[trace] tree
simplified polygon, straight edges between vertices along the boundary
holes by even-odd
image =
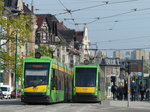
[[[53,58],[54,58],[53,55],[54,52],[53,49],[46,47],[48,46],[42,45],[41,45],[37,51],[38,53],[39,51],[42,55],[43,56],[47,56]]]
[[[9,10],[4,7],[4,0],[0,0],[0,25],[2,28],[3,29],[0,35],[1,35],[0,40],[3,40],[3,44],[0,44],[0,46],[2,49],[0,54],[1,58],[1,61],[3,65],[4,70],[5,69],[12,69],[12,71],[14,71],[15,57],[16,34],[18,34],[19,35],[18,40],[18,45],[20,46],[24,46],[27,40],[29,40],[30,36],[31,28],[31,19],[32,19],[30,15],[26,15],[22,13],[19,14],[15,13],[15,15],[12,13],[6,17],[3,16],[3,11],[5,10]],[[21,59],[19,55],[19,63],[22,63],[22,57]],[[3,46],[7,46],[7,49],[3,49]],[[21,74],[21,72],[17,74],[20,76]]]

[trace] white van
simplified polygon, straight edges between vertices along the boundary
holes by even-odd
[[[7,85],[3,85],[0,87],[4,96],[4,98],[9,99],[11,98],[11,87]]]

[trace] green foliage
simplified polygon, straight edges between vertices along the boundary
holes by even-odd
[[[25,44],[25,41],[28,40],[29,40],[31,29],[31,24],[33,24],[29,21],[31,21],[31,16],[29,15],[20,14],[16,15],[16,13],[12,13],[9,15],[7,15],[7,18],[2,16],[2,13],[0,13],[0,26],[2,26],[6,33],[5,34],[2,39],[13,43],[15,42],[16,33],[17,34],[19,35],[18,41],[19,39],[19,44],[20,46]],[[0,6],[0,12],[3,12],[1,11],[6,10],[6,8],[4,8],[2,4]],[[0,0],[0,3],[2,3],[4,0]]]
[[[4,0],[0,0],[0,17],[2,14],[2,12],[4,4]]]
[[[53,58],[54,58],[53,55],[53,49],[47,47],[47,46],[41,45],[43,46],[40,46],[38,50],[35,52],[39,52],[43,55],[41,56],[47,56]]]
[[[10,55],[12,56],[8,55],[8,53],[4,51],[3,50],[0,54],[1,59],[3,63],[2,62],[2,67],[5,71],[5,69],[11,69],[14,73],[15,69],[15,58],[14,60],[15,55],[14,54]],[[22,65],[23,57],[19,56],[18,57],[18,75],[20,78],[22,70]]]
[[[9,10],[4,7],[4,0],[0,0],[0,27],[4,28],[3,29],[3,32],[0,32],[1,33],[0,36],[3,36],[0,39],[5,41],[4,42],[4,43],[0,45],[0,47],[4,46],[8,43],[9,43],[9,47],[7,44],[7,51],[2,50],[2,52],[0,54],[2,61],[4,70],[5,69],[12,69],[13,73],[15,70],[14,71],[15,63],[15,54],[16,36],[18,33],[18,45],[20,46],[24,46],[27,40],[29,40],[30,36],[32,22],[31,24],[31,15],[19,14],[20,15],[12,14],[6,16],[8,17],[5,17],[2,15],[4,10]],[[21,74],[21,67],[22,59],[19,55],[18,57],[19,57],[18,61],[19,65],[18,71],[19,77]]]

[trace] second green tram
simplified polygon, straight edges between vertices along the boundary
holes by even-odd
[[[21,101],[27,103],[49,103],[56,102],[71,101],[72,99],[72,84],[73,74],[73,70],[64,65],[60,63],[56,60],[48,57],[38,57],[40,58],[32,57],[28,57],[24,60],[23,64],[22,81],[21,85],[22,85],[21,97]]]
[[[73,101],[76,102],[100,102],[105,99],[105,79],[104,74],[100,67],[97,65],[75,65],[74,68],[74,72],[73,89]]]

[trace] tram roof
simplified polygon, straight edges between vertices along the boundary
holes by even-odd
[[[91,64],[90,65],[86,65],[82,64],[84,65],[76,65],[73,67],[101,67],[99,65],[95,65]]]
[[[64,68],[68,70],[72,71],[72,69],[61,63],[55,59],[50,58],[50,57],[43,56],[39,58],[31,57],[26,57],[24,61],[27,62],[32,62],[33,59],[35,62],[42,62],[40,61],[39,60],[39,59],[44,61],[45,62],[51,62],[52,60],[52,63]]]

